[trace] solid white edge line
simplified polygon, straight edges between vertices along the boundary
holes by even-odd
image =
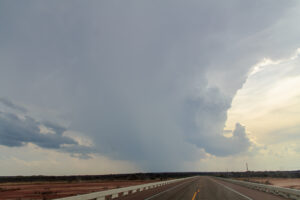
[[[246,196],[235,190],[223,184],[219,183],[211,178],[209,179],[216,183],[222,186],[231,191],[236,193],[237,194],[238,194],[243,197],[247,199],[248,200],[254,200],[252,199],[251,198]]]
[[[168,189],[168,190],[163,191],[159,193],[145,199],[143,200],[149,200],[162,194],[169,191],[174,189],[188,182],[183,182],[185,183],[182,183],[173,187]]]

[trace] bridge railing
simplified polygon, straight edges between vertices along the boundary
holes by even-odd
[[[102,191],[79,195],[55,199],[58,200],[108,200],[123,196],[150,189],[177,182],[192,178],[193,177],[187,177],[189,178],[184,178],[176,179],[165,181],[161,181],[152,183],[144,184],[133,186],[115,189]]]
[[[248,188],[254,189],[270,193],[277,195],[279,195],[283,197],[296,200],[300,200],[300,190],[294,189],[286,188],[270,185],[261,184],[257,183],[250,182],[237,180],[226,178],[217,178],[221,180],[222,180],[235,184],[247,187]]]

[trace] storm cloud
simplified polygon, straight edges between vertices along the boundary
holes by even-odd
[[[91,139],[95,145],[93,152],[105,155],[113,159],[127,160],[139,164],[143,169],[156,171],[181,169],[182,162],[198,160],[207,153],[218,156],[232,155],[244,152],[252,145],[243,126],[238,122],[231,138],[223,136],[224,126],[233,97],[242,86],[251,67],[265,56],[280,57],[294,50],[297,45],[293,40],[299,32],[293,17],[286,14],[296,6],[296,1],[245,1],[231,0],[226,2],[214,1],[110,1],[29,1],[25,3],[14,1],[2,1],[0,7],[0,25],[5,28],[0,30],[0,58],[1,62],[0,85],[2,96],[12,98],[25,105],[34,105],[36,112],[50,109],[51,116],[44,116],[51,118],[55,117],[69,123],[69,128]],[[1,144],[19,146],[26,142],[32,142],[44,148],[58,148],[64,144],[76,145],[76,141],[62,135],[65,129],[50,123],[42,124],[50,129],[54,130],[55,134],[40,135],[37,121],[29,118],[21,119],[14,115],[1,113]],[[291,30],[285,37],[284,45],[279,41],[285,29]],[[277,23],[281,18],[290,19],[287,23]]]
[[[64,132],[68,130],[64,127],[54,123],[50,122],[40,122],[31,117],[27,115],[22,115],[20,116],[14,113],[2,112],[0,110],[0,145],[11,147],[19,147],[24,146],[30,143],[34,144],[42,148],[58,150],[59,151],[66,152],[79,157],[86,158],[90,156],[88,154],[92,152],[91,147],[82,146],[74,139],[68,136],[64,136]],[[9,107],[18,108],[22,108],[9,100],[6,101],[11,103],[5,105]]]
[[[42,134],[40,133],[40,129],[39,127],[41,124],[26,115],[23,120],[16,115],[11,113],[1,113],[0,120],[0,133],[1,139],[0,141],[2,145],[11,146],[22,146],[27,143],[30,142],[44,148],[53,148],[55,149],[60,148],[61,145],[66,144],[77,144],[77,142],[67,137],[62,136],[61,134],[51,127],[54,133]]]
[[[0,97],[0,103],[1,103],[8,107],[17,111],[19,111],[25,113],[28,111],[23,107],[19,105],[17,105],[8,99],[2,97],[1,99]]]
[[[205,92],[205,96],[201,96],[191,99],[187,100],[184,109],[185,113],[183,115],[183,126],[186,134],[187,140],[191,143],[196,145],[200,148],[204,148],[208,153],[218,156],[222,156],[233,155],[238,153],[245,152],[252,145],[248,137],[247,138],[245,127],[237,123],[235,128],[232,132],[232,137],[226,137],[223,135],[224,123],[227,117],[227,111],[230,107],[231,100],[224,97],[222,97],[219,90],[215,88],[210,88]]]

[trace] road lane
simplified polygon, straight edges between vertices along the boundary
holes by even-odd
[[[196,200],[219,200],[217,199],[224,200],[251,200],[251,199],[232,191],[216,183],[211,179],[207,177],[200,177],[198,180],[198,187],[200,191],[197,195],[195,199]]]
[[[140,192],[135,193],[128,196],[126,196],[118,198],[118,200],[142,200],[142,199],[146,200],[146,199],[150,200],[160,198],[161,196],[165,196],[165,194],[172,196],[172,194],[177,194],[178,192],[176,191],[181,191],[183,187],[184,188],[189,188],[194,181],[197,181],[198,178],[193,178],[191,179],[186,180],[179,182],[170,184],[160,187],[147,190]]]
[[[124,197],[117,199],[120,200],[142,200],[140,199],[149,200],[212,200],[269,200],[286,200],[286,199],[259,191],[232,184],[227,184],[227,182],[222,181],[209,177],[199,177],[189,180],[166,186],[162,188],[157,188],[137,193]]]

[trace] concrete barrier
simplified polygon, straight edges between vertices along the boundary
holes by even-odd
[[[263,184],[255,183],[244,181],[237,180],[226,178],[218,178],[218,179],[229,182],[235,184],[247,187],[248,188],[254,189],[270,193],[281,196],[287,198],[295,200],[300,200],[300,190],[294,189],[285,188],[271,185],[267,185]]]
[[[117,198],[121,196],[125,196],[133,193],[150,189],[177,182],[192,178],[194,177],[187,177],[189,178],[184,178],[171,180],[167,181],[163,181],[151,183],[139,185],[128,187],[121,188],[109,190],[102,191],[100,192],[96,192],[85,194],[56,199],[57,200],[107,200]]]

